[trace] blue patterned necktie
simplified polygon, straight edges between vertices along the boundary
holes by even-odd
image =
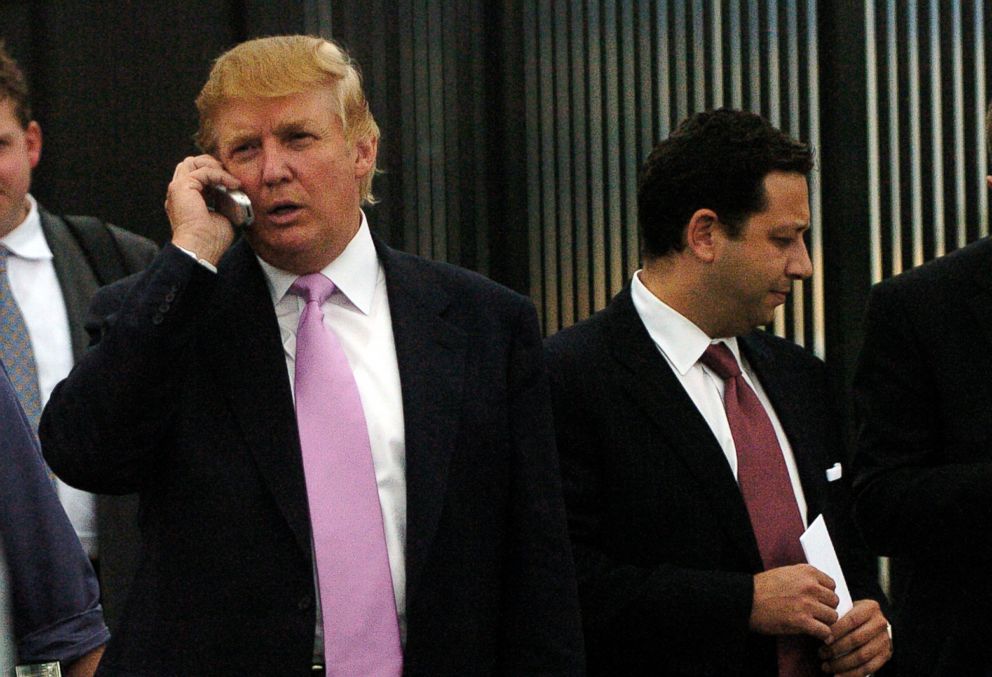
[[[30,339],[24,319],[11,291],[7,270],[8,250],[0,245],[0,356],[20,402],[34,430],[37,431],[41,410],[40,391],[35,360]]]

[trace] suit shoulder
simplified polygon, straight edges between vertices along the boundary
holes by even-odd
[[[755,346],[774,355],[777,360],[792,364],[798,367],[817,370],[825,369],[825,363],[808,349],[799,345],[792,341],[778,336],[767,331],[759,329],[742,338],[745,343],[750,343]]]
[[[905,293],[916,295],[942,294],[946,290],[958,289],[961,285],[972,287],[975,275],[987,271],[992,260],[992,239],[984,238],[962,248],[895,276],[882,281],[873,286],[872,293],[874,297],[900,296]]]
[[[153,241],[148,238],[118,226],[108,223],[107,225],[111,234],[120,247],[125,251],[131,251],[149,259],[153,257],[158,250],[158,246]]]
[[[415,255],[391,249],[386,262],[387,283],[389,280],[389,272],[398,272],[401,267],[406,272],[411,272],[447,293],[454,303],[464,306],[483,304],[480,308],[489,308],[534,306],[529,298],[479,273],[449,263],[434,261]],[[403,284],[402,277],[397,282]]]
[[[599,311],[588,318],[561,330],[547,338],[544,343],[546,359],[550,369],[555,365],[582,362],[592,365],[600,362],[594,357],[606,349],[607,343],[604,333],[610,321],[610,313],[608,308]]]

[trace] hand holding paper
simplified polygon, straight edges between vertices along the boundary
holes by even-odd
[[[836,610],[839,617],[843,617],[853,606],[853,602],[835,550],[824,520],[821,513],[800,537],[800,542],[807,558],[807,562],[832,578],[836,586],[834,591],[840,600]]]

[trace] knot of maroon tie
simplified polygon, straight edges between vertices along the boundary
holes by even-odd
[[[720,377],[725,380],[739,376],[741,373],[741,369],[735,357],[727,345],[723,342],[709,345],[699,360]]]

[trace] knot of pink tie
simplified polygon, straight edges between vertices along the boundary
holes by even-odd
[[[312,273],[298,277],[289,290],[294,294],[303,297],[307,303],[316,302],[320,305],[333,294],[336,288],[334,283],[321,273]]]

